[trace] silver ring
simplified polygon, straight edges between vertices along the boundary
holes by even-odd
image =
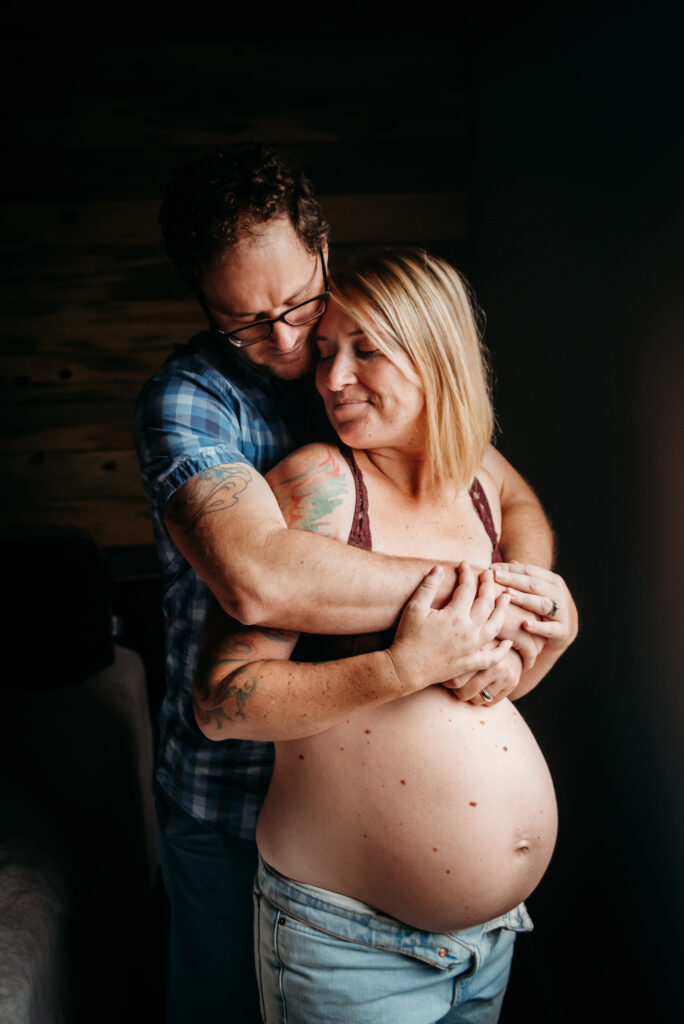
[[[552,606],[551,611],[544,617],[550,618],[554,618],[558,612],[560,607],[559,603],[555,599],[551,598]]]
[[[493,702],[494,698],[488,691],[486,688],[481,691],[481,695],[483,699],[487,702]]]

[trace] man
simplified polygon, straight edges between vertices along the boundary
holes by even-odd
[[[164,608],[168,623],[167,691],[161,713],[157,776],[162,866],[171,909],[171,945],[168,999],[169,1021],[255,1021],[259,1019],[252,963],[251,885],[256,863],[254,828],[273,764],[271,745],[239,741],[211,744],[197,729],[192,710],[192,682],[211,593],[229,614],[243,623],[327,633],[354,633],[389,628],[432,563],[418,559],[397,559],[355,549],[311,532],[288,531],[271,490],[261,475],[292,449],[320,435],[311,377],[314,356],[311,336],[326,307],[328,230],[309,183],[269,147],[249,146],[240,151],[203,157],[179,173],[162,204],[160,219],[169,254],[206,312],[210,327],[172,357],[142,391],[137,412],[137,442],[146,492],[151,502],[165,586]],[[520,476],[492,448],[487,466],[502,485],[503,521],[501,543],[505,556],[549,566],[552,538],[538,502]],[[528,663],[537,655],[533,639],[507,620],[512,640]],[[447,572],[441,596],[448,593],[455,577]]]

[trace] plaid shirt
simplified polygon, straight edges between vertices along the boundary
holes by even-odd
[[[167,795],[195,818],[220,832],[245,841],[253,841],[257,816],[269,782],[273,763],[273,745],[240,740],[208,741],[196,725],[192,704],[192,688],[198,652],[210,599],[209,590],[174,546],[162,522],[165,506],[176,490],[203,470],[221,464],[241,461],[264,473],[297,446],[312,439],[312,402],[301,402],[301,389],[286,385],[250,368],[208,333],[202,333],[177,350],[143,388],[136,407],[136,440],[144,487],[151,506],[164,587],[163,610],[168,623],[166,647],[166,693],[161,707],[157,781]]]

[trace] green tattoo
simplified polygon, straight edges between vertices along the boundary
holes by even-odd
[[[314,532],[331,527],[327,518],[343,501],[349,490],[347,477],[340,462],[330,453],[319,462],[312,464],[307,470],[276,485],[275,490],[288,527],[294,527]]]

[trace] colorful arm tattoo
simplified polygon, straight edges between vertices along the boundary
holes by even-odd
[[[288,527],[302,529],[314,532],[321,531],[326,532],[330,530],[330,522],[328,517],[336,507],[340,505],[349,491],[348,479],[343,467],[331,452],[318,461],[313,463],[304,471],[275,485],[274,490]]]

